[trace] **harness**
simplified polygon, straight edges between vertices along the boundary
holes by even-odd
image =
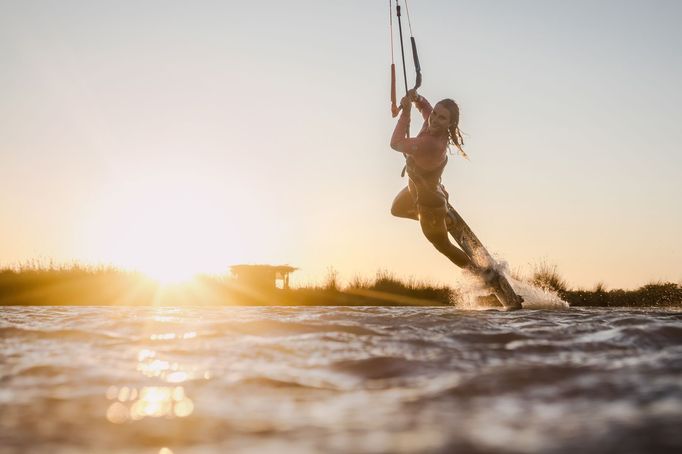
[[[441,177],[448,160],[447,155],[443,162],[437,168],[430,170],[425,170],[417,166],[412,157],[408,156],[406,162],[405,169],[411,182],[412,182],[416,193],[416,203],[419,207],[438,208],[446,208],[448,199],[447,193],[441,185]]]

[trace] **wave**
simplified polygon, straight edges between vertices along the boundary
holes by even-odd
[[[20,377],[34,377],[51,378],[75,374],[78,371],[77,368],[65,366],[60,366],[45,364],[47,365],[35,365],[22,368],[18,368],[9,374],[2,377],[5,379]]]
[[[308,323],[292,322],[269,320],[262,320],[240,323],[236,322],[220,323],[211,326],[215,332],[222,333],[233,333],[255,335],[270,337],[286,336],[302,334],[339,332],[337,333],[347,333],[355,335],[380,335],[378,331],[357,325]]]
[[[125,340],[126,336],[110,333],[95,332],[86,330],[76,329],[49,329],[27,328],[12,326],[0,327],[0,338],[5,337],[20,337],[44,339],[73,340],[91,340],[95,339],[118,340]]]
[[[417,374],[421,372],[429,363],[417,360],[410,360],[399,357],[377,356],[368,358],[345,360],[339,361],[332,363],[329,367],[332,371],[349,374],[371,380],[401,377]]]
[[[273,388],[278,389],[283,388],[312,389],[323,389],[332,390],[336,388],[318,380],[314,381],[291,377],[286,378],[282,377],[277,377],[257,376],[255,377],[246,377],[240,380],[235,384],[250,386],[256,388]]]

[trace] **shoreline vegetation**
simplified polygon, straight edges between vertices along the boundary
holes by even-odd
[[[354,277],[344,286],[340,285],[336,271],[331,268],[322,285],[284,289],[250,287],[229,276],[198,275],[188,283],[162,285],[141,273],[103,266],[95,267],[75,264],[67,266],[26,266],[0,269],[0,306],[23,305],[56,306],[70,305],[79,306],[182,306],[195,305],[238,306],[242,305],[259,306],[463,306],[463,289],[442,285],[438,286],[412,279],[402,279],[387,271],[378,271],[373,279]],[[682,307],[682,285],[670,282],[652,282],[634,290],[608,289],[600,282],[591,290],[569,288],[554,266],[543,264],[536,266],[529,278],[514,277],[544,290],[556,293],[573,307]]]

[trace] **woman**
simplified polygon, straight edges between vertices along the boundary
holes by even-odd
[[[406,158],[406,170],[409,177],[408,186],[399,192],[392,204],[391,213],[395,216],[419,220],[422,232],[435,248],[458,266],[473,271],[474,267],[470,258],[450,241],[447,228],[448,218],[448,195],[441,182],[441,175],[447,162],[447,151],[450,144],[458,148],[461,154],[466,157],[462,147],[462,138],[458,127],[459,119],[459,107],[452,99],[445,99],[439,102],[432,108],[428,101],[413,89],[401,101],[402,112],[391,138],[391,148],[404,154]],[[414,103],[424,119],[424,123],[420,132],[415,138],[407,138],[409,128],[412,103]]]

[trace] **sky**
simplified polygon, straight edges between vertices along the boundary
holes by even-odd
[[[400,177],[404,157],[387,146],[395,123],[390,114],[389,83],[391,57],[388,1],[117,1],[0,1],[0,266],[11,266],[32,260],[108,264],[160,273],[226,272],[230,265],[242,263],[289,264],[300,268],[291,278],[295,285],[322,281],[332,267],[343,281],[385,269],[401,276],[441,283],[457,282],[461,272],[427,243],[416,222],[390,217],[391,200],[407,181]],[[452,202],[489,250],[515,271],[528,275],[539,263],[553,264],[572,287],[634,288],[656,280],[682,282],[682,86],[682,3],[677,1],[583,0],[568,2],[532,0],[412,1],[409,6],[424,79],[420,92],[433,102],[449,96],[459,103],[468,161],[452,155],[443,177]],[[408,79],[412,85],[414,73],[408,60]]]

